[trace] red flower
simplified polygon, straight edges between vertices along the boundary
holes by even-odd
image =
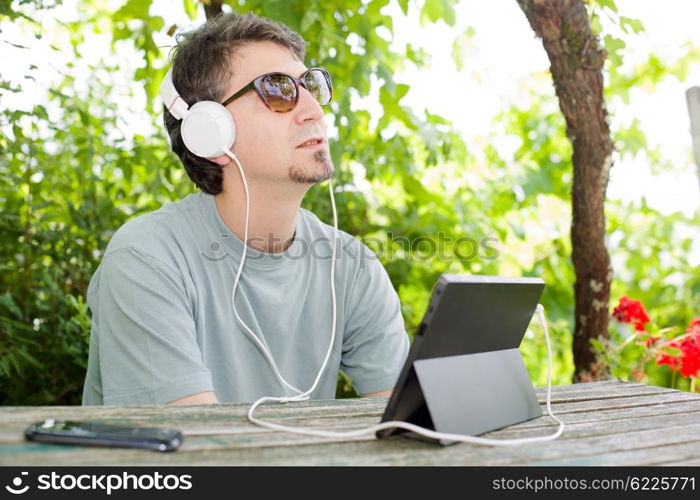
[[[700,370],[700,345],[696,344],[684,350],[681,356],[681,368],[680,373],[685,377],[698,377]]]
[[[681,357],[681,374],[686,377],[697,377],[700,370],[700,327],[694,331],[689,329],[688,336],[683,339],[680,343]]]
[[[640,301],[628,298],[627,296],[623,296],[613,311],[613,317],[622,323],[634,324],[633,325],[636,331],[645,331],[645,324],[651,321]]]
[[[657,357],[655,362],[659,365],[667,364],[674,370],[679,369],[682,376],[690,378],[700,376],[700,318],[695,318],[687,329],[685,334],[663,344],[662,347],[668,347],[680,350],[679,354],[674,354],[660,353]]]
[[[680,362],[679,358],[676,356],[665,354],[659,354],[656,359],[656,363],[659,365],[667,365],[671,367],[671,369],[675,371],[677,369]]]

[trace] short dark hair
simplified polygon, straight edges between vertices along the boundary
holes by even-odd
[[[301,36],[284,25],[250,13],[243,15],[235,13],[226,13],[217,16],[194,30],[180,34],[176,37],[177,45],[173,48],[172,63],[172,74],[173,82],[183,100],[190,106],[202,100],[211,100],[220,102],[225,98],[223,94],[232,75],[230,67],[231,57],[239,47],[250,42],[263,41],[271,41],[289,49],[300,61],[304,61],[306,45]],[[220,166],[210,160],[196,156],[185,147],[180,131],[180,121],[170,114],[164,105],[164,123],[169,135],[172,149],[178,156],[183,164],[190,179],[201,189],[207,193],[215,195],[222,191],[223,172]]]

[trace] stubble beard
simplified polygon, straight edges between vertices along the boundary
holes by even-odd
[[[314,184],[322,182],[330,178],[334,172],[334,166],[327,152],[322,150],[313,153],[313,167],[293,165],[289,167],[289,178],[294,182],[301,184]]]

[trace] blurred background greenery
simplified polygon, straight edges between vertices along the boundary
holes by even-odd
[[[430,73],[431,54],[420,45],[420,30],[433,25],[455,27],[457,0],[233,0],[224,3],[224,11],[253,12],[285,23],[310,42],[306,65],[327,67],[334,77],[335,97],[328,114],[336,176],[340,228],[366,241],[382,260],[401,298],[407,332],[412,336],[422,316],[433,285],[442,272],[541,277],[547,284],[544,296],[554,348],[554,383],[569,384],[572,376],[573,275],[570,236],[572,164],[570,146],[548,72],[540,72],[522,80],[520,100],[506,103],[476,141],[466,141],[458,129],[442,115],[402,103],[412,84],[397,77],[409,66]],[[5,47],[2,68],[11,63],[14,73],[0,72],[0,344],[0,404],[79,404],[88,353],[91,314],[84,301],[87,285],[113,232],[129,218],[196,191],[168,146],[156,93],[167,68],[167,56],[184,14],[193,25],[205,21],[205,1],[72,0],[67,11],[60,0],[0,0],[0,41]],[[642,300],[657,326],[683,329],[700,311],[700,269],[691,256],[699,239],[700,212],[663,214],[642,199],[607,201],[608,242],[615,273],[611,300],[627,295]],[[612,0],[592,0],[588,4],[591,20],[610,56],[605,67],[606,99],[629,103],[631,89],[642,85],[648,93],[669,79],[685,80],[690,69],[699,64],[700,50],[690,43],[671,60],[649,51],[643,64],[623,68],[628,38],[644,31],[644,21],[626,17]],[[615,126],[612,131],[618,158],[635,157],[659,172],[677,169],[647,138],[638,121]],[[533,322],[520,349],[535,384],[546,384],[546,345],[538,325]],[[645,349],[634,345],[605,358],[614,376],[627,379]],[[452,54],[457,67],[463,66],[469,38],[490,27],[475,25],[456,35],[452,45],[435,49]],[[326,221],[332,218],[324,185],[311,189],[303,204]],[[39,44],[71,60],[46,69],[33,62],[31,50]],[[418,19],[416,43],[393,43],[394,26],[407,21],[407,16]],[[649,364],[644,382],[670,386],[670,370]],[[87,56],[96,37],[109,39],[108,48],[97,62]],[[353,396],[351,381],[339,378],[339,395]],[[493,145],[506,139],[517,145],[508,153]],[[440,252],[431,252],[417,241],[436,241]],[[504,34],[503,40],[517,54],[518,42]],[[687,380],[675,380],[676,387],[687,389]],[[615,332],[614,342],[625,341]]]

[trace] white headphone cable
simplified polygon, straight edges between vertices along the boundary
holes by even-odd
[[[241,275],[246,254],[249,214],[249,194],[247,182],[241,164],[233,153],[224,147],[224,153],[236,163],[242,177],[246,199],[246,208],[243,253],[232,291],[232,303],[234,314],[246,332],[264,354],[279,381],[298,395],[287,397],[268,396],[260,398],[250,405],[247,416],[252,423],[269,429],[298,434],[334,438],[348,438],[374,434],[381,430],[396,428],[408,430],[432,439],[496,446],[511,446],[537,442],[554,440],[561,436],[565,428],[565,424],[553,414],[551,407],[552,361],[551,344],[543,306],[538,303],[536,311],[546,339],[548,359],[547,392],[546,405],[549,416],[559,424],[558,430],[549,435],[526,438],[510,439],[493,439],[457,434],[439,432],[402,421],[389,421],[357,430],[340,432],[291,427],[262,420],[255,417],[254,412],[257,407],[266,402],[276,402],[283,403],[308,400],[317,385],[330,357],[336,334],[336,301],[334,276],[336,248],[338,231],[337,214],[331,180],[329,184],[334,223],[334,236],[331,267],[331,283],[333,314],[333,319],[331,340],[322,366],[311,388],[303,392],[287,382],[280,373],[270,352],[239,316],[235,307],[235,292]],[[220,429],[212,433],[221,434]]]
[[[243,251],[240,264],[233,284],[231,299],[234,314],[244,330],[259,348],[272,368],[275,375],[282,385],[297,393],[295,396],[285,397],[265,397],[258,400],[257,404],[269,401],[283,402],[308,400],[310,394],[314,391],[327,364],[334,344],[336,332],[336,318],[337,314],[335,284],[334,278],[335,272],[337,237],[338,233],[337,212],[333,192],[332,181],[328,180],[334,221],[334,236],[331,259],[332,322],[332,336],[322,366],[311,388],[306,391],[302,391],[287,382],[281,374],[270,352],[257,336],[240,317],[235,307],[235,294],[243,268],[246,255],[248,235],[250,200],[248,185],[242,166],[236,156],[229,149],[223,148],[225,154],[236,163],[242,178],[246,200],[246,207]]]

